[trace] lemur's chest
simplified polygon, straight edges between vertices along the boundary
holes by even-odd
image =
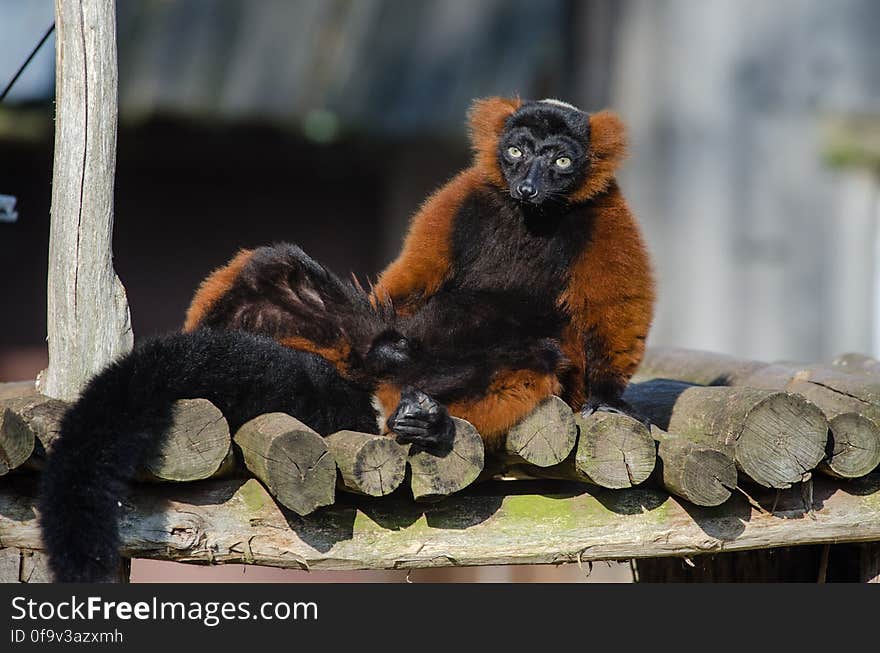
[[[456,217],[452,235],[452,286],[471,289],[513,291],[521,292],[539,302],[554,301],[565,287],[573,261],[581,254],[589,239],[589,217],[582,208],[564,213],[548,211],[525,211],[521,205],[499,191],[487,190],[473,194],[463,203]]]

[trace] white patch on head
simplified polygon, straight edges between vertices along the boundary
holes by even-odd
[[[562,107],[579,112],[581,112],[581,110],[575,106],[569,103],[553,98],[547,98],[539,101],[539,102],[558,106]]]
[[[373,395],[371,399],[372,404],[377,414],[377,422],[379,433],[383,433],[386,429],[387,416],[385,413],[384,407],[378,396]]]

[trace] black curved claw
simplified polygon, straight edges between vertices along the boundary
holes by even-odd
[[[387,421],[388,428],[395,433],[397,441],[402,444],[410,443],[416,448],[428,451],[439,456],[444,456],[451,451],[455,432],[454,425],[445,407],[425,393],[414,388],[408,388],[403,391],[399,404]]]

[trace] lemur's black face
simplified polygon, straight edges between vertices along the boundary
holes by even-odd
[[[578,188],[587,173],[590,130],[588,115],[572,106],[555,101],[545,100],[523,104],[507,121],[499,141],[498,162],[513,199],[537,205],[547,202],[564,202],[569,194]]]

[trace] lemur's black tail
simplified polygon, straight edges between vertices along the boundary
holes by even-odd
[[[175,399],[203,397],[212,401],[224,414],[233,429],[259,414],[278,411],[293,414],[321,434],[347,429],[377,433],[377,423],[370,392],[343,379],[327,362],[317,356],[285,348],[268,339],[237,332],[203,330],[188,334],[176,334],[145,343],[94,377],[65,416],[45,468],[39,507],[43,539],[49,555],[49,563],[56,580],[64,582],[88,582],[112,580],[118,566],[120,541],[118,529],[121,502],[139,465],[155,452],[171,424],[172,406]]]

